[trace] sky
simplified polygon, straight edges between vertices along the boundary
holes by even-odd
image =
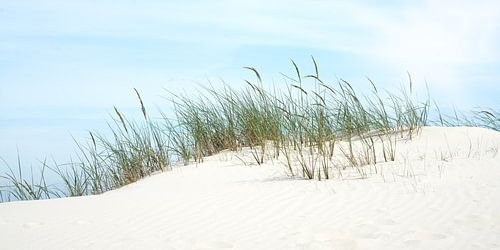
[[[424,92],[427,84],[434,99],[442,106],[463,109],[480,106],[500,108],[500,2],[496,0],[459,1],[445,0],[329,1],[325,0],[249,1],[220,0],[216,1],[187,0],[183,1],[89,0],[0,0],[0,156],[12,163],[18,151],[28,163],[48,156],[63,157],[73,150],[73,138],[83,137],[87,130],[105,130],[113,105],[131,113],[137,112],[137,102],[132,88],[138,88],[148,105],[169,108],[168,91],[193,95],[195,88],[221,78],[231,85],[240,86],[243,79],[253,77],[242,67],[252,66],[260,70],[265,82],[279,84],[281,73],[294,73],[289,59],[296,61],[305,71],[312,70],[311,55],[318,61],[323,79],[334,81],[339,78],[347,79],[356,87],[366,86],[366,77],[373,79],[380,88],[393,89],[407,82],[407,71],[411,74],[417,90]]]

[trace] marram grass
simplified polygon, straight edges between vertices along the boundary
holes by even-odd
[[[204,158],[224,150],[240,151],[244,148],[249,149],[255,164],[263,164],[268,157],[280,158],[290,176],[298,176],[309,179],[328,179],[341,175],[344,168],[355,168],[361,177],[367,177],[363,166],[385,161],[394,161],[397,153],[396,140],[402,137],[410,138],[425,125],[455,126],[459,125],[478,126],[500,131],[500,112],[492,109],[473,110],[472,115],[443,116],[436,105],[437,121],[429,120],[430,97],[424,100],[417,100],[413,92],[413,83],[409,74],[407,86],[395,92],[381,92],[369,78],[372,87],[369,91],[359,92],[348,82],[341,79],[331,84],[320,77],[320,71],[317,62],[312,58],[314,70],[311,74],[303,74],[297,64],[292,60],[293,76],[283,75],[284,83],[271,89],[264,88],[263,80],[258,70],[251,67],[244,67],[254,75],[254,80],[245,80],[246,88],[236,90],[224,82],[218,87],[204,87],[199,98],[193,98],[172,94],[172,101],[175,117],[167,117],[162,111],[160,120],[150,117],[139,91],[134,89],[144,119],[137,121],[130,121],[118,108],[114,106],[114,119],[109,123],[110,137],[90,132],[88,141],[76,143],[78,153],[76,158],[64,164],[42,162],[40,179],[24,178],[19,159],[17,173],[12,169],[0,177],[7,183],[0,188],[1,201],[40,199],[97,194],[129,184],[156,172],[171,170],[176,161],[185,165],[194,162],[202,162]],[[47,169],[57,174],[62,185],[52,186],[45,184],[44,173]],[[342,161],[336,158],[335,150],[341,152]],[[383,146],[375,148],[376,142]]]

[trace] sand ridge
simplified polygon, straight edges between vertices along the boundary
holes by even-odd
[[[417,138],[398,142],[398,156],[395,162],[377,164],[377,174],[373,170],[376,166],[369,166],[367,179],[339,178],[325,181],[307,180],[288,177],[282,162],[269,160],[264,165],[243,164],[241,155],[237,158],[229,151],[208,158],[200,164],[177,168],[170,172],[161,173],[124,187],[101,195],[38,201],[24,201],[0,204],[0,228],[1,248],[8,249],[402,249],[500,249],[500,153],[496,153],[500,144],[500,133],[480,128],[448,128],[426,127]]]

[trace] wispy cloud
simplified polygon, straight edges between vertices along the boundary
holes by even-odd
[[[500,91],[495,84],[500,78],[500,73],[492,69],[500,65],[500,2],[492,0],[474,1],[388,1],[331,1],[321,0],[263,1],[157,1],[52,1],[7,1],[0,6],[0,38],[1,68],[0,85],[11,83],[9,95],[0,97],[13,101],[12,92],[25,93],[33,88],[37,90],[31,96],[42,93],[37,103],[56,101],[85,105],[92,88],[107,89],[101,93],[94,93],[93,99],[119,98],[110,96],[111,90],[140,83],[155,89],[150,93],[156,93],[160,85],[167,85],[167,79],[189,78],[202,79],[206,76],[234,74],[225,70],[243,67],[231,64],[237,57],[250,57],[240,52],[249,47],[280,47],[306,51],[314,50],[353,55],[327,59],[326,64],[362,65],[380,70],[383,74],[404,75],[405,71],[413,72],[422,86],[425,80],[439,90],[453,87],[452,95],[462,96],[474,85],[493,86],[495,91]],[[45,88],[64,85],[68,92],[75,90],[80,94],[68,94],[74,98],[60,99]],[[273,58],[272,50],[267,50],[269,58]],[[286,57],[276,64],[286,63]],[[358,69],[343,67],[352,72]],[[13,83],[23,86],[18,88]]]

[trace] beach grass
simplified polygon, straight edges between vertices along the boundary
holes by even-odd
[[[402,139],[412,139],[423,126],[431,125],[448,126],[476,126],[500,131],[500,112],[493,109],[480,109],[466,115],[443,115],[434,101],[437,119],[430,120],[431,100],[429,93],[425,99],[417,99],[413,87],[413,81],[409,73],[407,83],[395,92],[380,91],[370,78],[366,78],[372,87],[367,91],[357,91],[349,81],[339,79],[332,83],[321,78],[318,63],[311,57],[314,68],[312,74],[303,74],[295,62],[291,60],[291,76],[283,74],[283,84],[266,89],[260,73],[255,67],[245,67],[253,76],[242,89],[235,89],[223,82],[216,87],[212,84],[202,88],[198,97],[187,96],[170,93],[174,116],[170,118],[160,110],[161,118],[151,118],[138,89],[134,89],[142,116],[141,121],[130,120],[117,107],[113,108],[113,120],[109,123],[110,137],[89,131],[89,138],[85,141],[76,141],[77,157],[64,164],[41,162],[41,176],[40,180],[27,179],[22,175],[20,158],[17,173],[13,169],[1,176],[6,183],[0,191],[2,201],[15,200],[45,199],[55,197],[99,194],[132,183],[154,173],[171,170],[177,162],[184,164],[202,162],[204,158],[225,150],[238,151],[249,148],[254,164],[261,165],[269,158],[281,159],[290,176],[321,180],[341,176],[343,168],[355,168],[361,177],[366,177],[364,166],[395,160],[397,152],[396,141]],[[62,184],[56,188],[46,184],[43,172],[49,170],[58,175]],[[341,160],[334,154],[336,150],[341,153]],[[383,147],[374,147],[378,143]]]

